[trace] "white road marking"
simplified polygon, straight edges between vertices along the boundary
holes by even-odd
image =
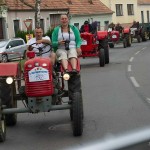
[[[130,78],[132,82],[135,87],[140,87],[140,86],[134,77],[130,77]]]
[[[148,47],[145,47],[140,50],[143,50],[147,48]]]
[[[128,72],[129,72],[133,71],[131,69],[131,65],[128,65]]]
[[[135,57],[131,57],[129,61],[132,62],[134,58]]]
[[[134,54],[136,55],[141,52],[139,51],[138,51]]]

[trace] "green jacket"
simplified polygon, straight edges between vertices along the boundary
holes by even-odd
[[[54,49],[54,52],[56,52],[58,45],[58,34],[60,27],[61,26],[58,26],[54,28],[52,35],[52,45]],[[82,42],[81,39],[79,30],[74,26],[73,25],[69,25],[73,32],[74,32],[76,44],[76,48],[80,48]]]

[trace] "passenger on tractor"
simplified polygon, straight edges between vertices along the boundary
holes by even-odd
[[[92,22],[91,27],[92,25],[92,33],[95,34],[97,33],[97,21],[93,21],[95,22]]]
[[[108,27],[109,28],[113,29],[112,30],[112,32],[115,28],[115,24],[113,22],[109,24]]]
[[[50,48],[51,41],[50,38],[47,36],[43,37],[43,29],[40,27],[36,27],[34,33],[35,37],[30,39],[27,43],[27,51],[31,51],[32,50],[38,53],[39,52],[38,48],[41,47],[45,47],[42,49],[43,51],[44,55],[43,53],[42,56],[43,57],[50,57],[52,61],[53,65],[55,64],[56,56],[54,52],[50,51],[49,52]],[[44,53],[44,52],[48,52],[46,53]]]
[[[133,23],[131,27],[129,28],[137,28],[138,29],[140,27],[139,22],[133,21]]]
[[[117,23],[115,27],[115,30],[118,31],[120,32],[118,33],[122,33],[123,29],[123,27],[119,24],[121,23]]]
[[[88,21],[85,21],[83,25],[82,25],[80,29],[80,33],[89,32],[87,33],[92,33],[93,29],[91,23],[90,25]]]
[[[81,56],[81,49],[80,47],[82,42],[81,40],[80,33],[77,27],[74,26],[69,24],[69,19],[67,14],[62,14],[60,18],[60,20],[61,24],[58,26],[54,28],[52,35],[52,44],[57,57],[58,61],[60,61],[63,67],[64,71],[68,73],[68,61],[69,61],[72,67],[72,73],[76,74],[77,72],[77,58],[80,54]]]

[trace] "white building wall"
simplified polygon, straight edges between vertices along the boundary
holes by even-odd
[[[137,17],[140,23],[142,23],[141,11],[143,11],[144,15],[144,23],[148,23],[147,15],[147,11],[149,11],[149,18],[150,16],[150,5],[146,4],[148,5],[138,5],[138,12],[139,16],[138,14]],[[150,21],[150,18],[149,19]]]
[[[8,32],[9,38],[10,38],[15,36],[14,29],[14,22],[12,21],[16,20],[20,20],[20,29],[26,31],[27,29],[24,23],[24,20],[28,19],[32,19],[33,21],[32,29],[34,30],[35,26],[35,21],[34,16],[36,15],[32,12],[18,12],[20,13],[14,12],[8,12],[7,22],[8,26]],[[50,19],[49,12],[41,12],[41,19],[44,19],[44,23],[45,25],[44,24],[45,28],[44,26],[45,33],[50,27]]]
[[[97,15],[83,16],[73,16],[71,20],[70,21],[71,24],[78,23],[79,23],[79,29],[84,23],[84,21],[89,20],[90,24],[91,23],[95,21],[101,22],[100,23],[101,27],[104,27],[105,25],[105,21],[109,21],[109,23],[112,22],[112,15],[110,14],[106,15]]]
[[[139,13],[137,7],[137,0],[100,0],[101,2],[107,5],[107,7],[108,7],[113,11],[114,11],[113,15],[112,16],[112,22],[116,24],[117,23],[122,23],[120,24],[129,23],[133,22],[133,20],[138,20],[138,17]],[[116,16],[116,4],[122,4],[123,6],[123,16]],[[127,4],[133,4],[134,6],[134,15],[128,15],[127,6]]]

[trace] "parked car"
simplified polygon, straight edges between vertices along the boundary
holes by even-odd
[[[0,61],[3,62],[7,62],[13,59],[20,58],[25,58],[26,48],[27,48],[26,44],[24,40],[20,38],[12,38],[14,39],[1,40],[0,43]]]

